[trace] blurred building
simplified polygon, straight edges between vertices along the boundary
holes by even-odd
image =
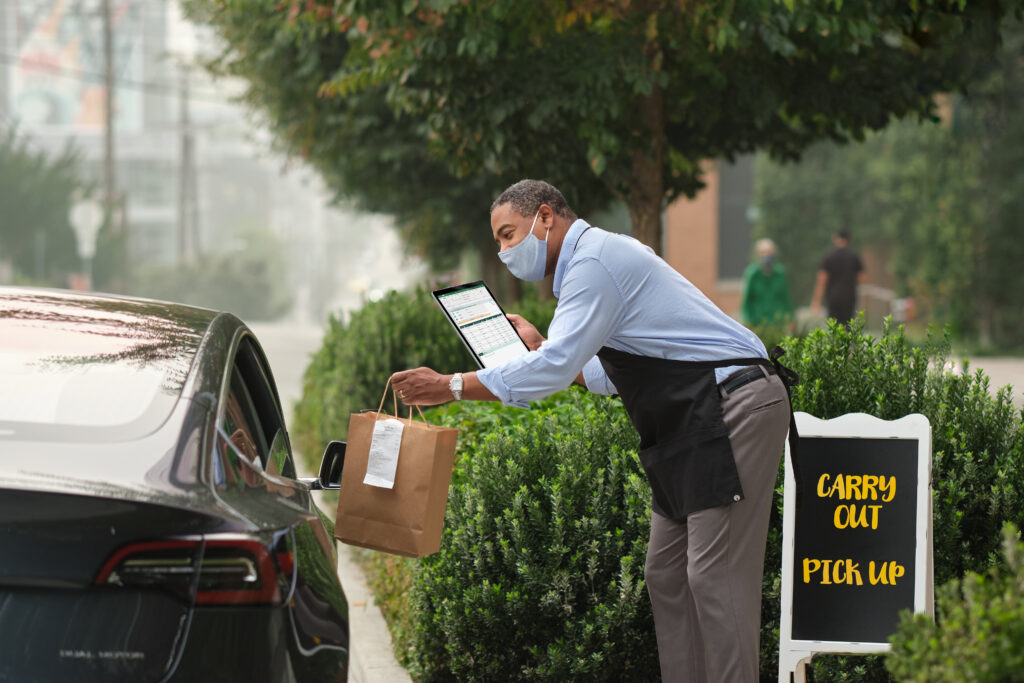
[[[330,206],[330,195],[313,172],[270,154],[271,141],[230,98],[240,91],[240,84],[211,80],[202,70],[190,67],[201,48],[217,44],[210,30],[184,22],[177,1],[109,0],[115,87],[114,174],[117,193],[123,198],[123,219],[130,263],[175,265],[208,251],[229,252],[242,249],[255,232],[269,231],[283,241],[292,266],[286,276],[307,320],[321,320],[330,308],[356,301],[378,287],[402,287],[418,273],[417,268],[402,268],[402,254],[387,220]],[[101,189],[104,183],[105,58],[103,0],[13,0],[0,4],[0,121],[13,122],[42,150],[58,152],[70,141],[81,152],[81,171]],[[365,241],[392,246],[376,256],[382,263],[366,262]]]
[[[723,161],[707,162],[704,167],[705,188],[692,199],[682,198],[668,206],[663,217],[663,251],[666,261],[685,276],[727,314],[739,319],[744,270],[752,258],[753,228],[758,217],[754,194],[754,155],[745,155],[731,163]],[[878,329],[886,316],[893,315],[896,322],[904,322],[914,317],[913,302],[895,297],[889,252],[878,245],[859,244],[855,240],[853,246],[861,255],[864,265],[865,282],[858,287],[857,311],[864,311],[866,325],[871,329]],[[792,292],[797,309],[809,304],[813,292]],[[823,254],[831,247],[829,243],[807,246]]]
[[[667,207],[663,217],[663,252],[665,260],[686,277],[726,313],[738,318],[744,271],[751,258],[753,225],[757,215],[754,200],[754,155],[739,156],[733,164],[723,161],[705,163],[704,171],[705,188],[692,199],[680,198]]]

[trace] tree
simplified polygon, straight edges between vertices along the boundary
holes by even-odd
[[[289,156],[305,159],[318,171],[340,200],[351,199],[359,209],[392,215],[410,250],[425,258],[439,271],[453,268],[468,248],[477,251],[485,278],[495,284],[504,273],[488,228],[488,207],[495,196],[517,178],[486,171],[462,177],[455,176],[445,162],[430,155],[428,125],[422,120],[394,112],[386,101],[386,86],[370,87],[343,99],[317,95],[345,60],[350,49],[349,38],[330,25],[316,20],[322,13],[305,13],[277,0],[251,0],[220,4],[205,0],[186,0],[185,7],[190,18],[213,26],[223,41],[223,48],[204,64],[217,75],[239,77],[248,82],[242,100],[270,126],[278,149]],[[597,182],[567,189],[571,203],[587,211],[608,200]]]
[[[1024,244],[1019,238],[1019,218],[1024,208],[1024,73],[1019,57],[1024,47],[1024,25],[1016,21],[1007,24],[1005,45],[993,56],[976,60],[979,75],[967,93],[951,99],[947,123],[897,123],[879,134],[869,135],[864,144],[842,147],[826,143],[810,148],[799,165],[777,164],[761,158],[757,172],[757,201],[762,217],[758,230],[778,241],[796,292],[809,293],[817,263],[831,233],[840,228],[850,228],[858,245],[869,245],[888,254],[899,294],[913,296],[924,314],[935,321],[952,324],[958,336],[977,336],[983,344],[1017,348],[1024,337],[1024,322],[1020,314],[1024,298],[1017,283]]]
[[[31,279],[38,283],[66,285],[66,274],[78,267],[75,236],[70,226],[68,216],[74,190],[80,186],[77,168],[78,156],[70,147],[54,157],[33,148],[12,126],[0,133],[0,212],[4,216],[0,223],[0,261],[10,261],[17,279]]]
[[[762,149],[779,158],[796,158],[809,144],[824,139],[845,142],[887,125],[892,117],[933,115],[933,93],[953,90],[967,81],[973,65],[969,59],[996,45],[999,21],[1017,2],[968,3],[964,0],[887,0],[865,3],[836,0],[734,0],[730,2],[682,3],[675,0],[546,0],[524,3],[513,0],[354,0],[338,5],[324,2],[291,3],[296,15],[345,35],[351,47],[325,94],[346,98],[383,87],[392,110],[425,125],[433,154],[460,178],[486,172],[515,177],[547,177],[567,188],[599,181],[605,192],[629,205],[634,236],[660,250],[661,213],[666,202],[701,188],[701,162]]]

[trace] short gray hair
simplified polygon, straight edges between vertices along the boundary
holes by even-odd
[[[575,220],[576,216],[569,206],[561,192],[551,184],[541,180],[523,179],[508,187],[491,205],[491,214],[498,207],[505,204],[510,204],[512,209],[524,216],[531,216],[537,212],[542,204],[548,204],[555,213],[564,218]]]

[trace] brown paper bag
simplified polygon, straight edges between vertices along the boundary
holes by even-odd
[[[376,412],[353,413],[351,417],[338,502],[335,536],[344,543],[414,558],[425,556],[439,551],[455,449],[457,430],[428,424],[417,420],[402,418],[380,412],[383,402]],[[364,484],[375,422],[384,419],[398,419],[404,424],[393,488],[389,489]]]

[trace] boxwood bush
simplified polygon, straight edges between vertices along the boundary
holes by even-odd
[[[468,402],[446,405],[427,414],[431,420],[461,427],[441,552],[419,561],[383,560],[386,572],[370,580],[389,592],[397,654],[417,680],[656,680],[657,658],[643,569],[649,520],[649,489],[634,455],[637,439],[619,402],[573,389],[535,404],[531,411]],[[955,374],[946,370],[950,347],[944,338],[915,346],[887,323],[879,337],[864,334],[861,321],[855,319],[848,329],[834,324],[782,343],[787,352],[782,361],[799,373],[804,382],[793,390],[794,408],[826,419],[858,411],[891,420],[916,411],[928,416],[933,432],[934,559],[937,584],[989,569],[998,559],[1002,524],[1024,524],[1024,483],[1019,463],[1024,461],[1024,431],[1007,389],[992,394],[982,372]],[[322,441],[324,435],[337,435],[353,410],[376,406],[389,371],[425,363],[444,371],[443,359],[428,359],[422,347],[452,333],[436,310],[420,291],[414,299],[394,295],[354,315],[349,326],[337,321],[307,374],[303,438]],[[769,534],[762,619],[761,678],[777,679],[781,532],[781,470]],[[814,660],[815,681],[892,681],[882,657],[822,656]],[[467,367],[452,346],[454,370]]]
[[[886,661],[887,666],[898,680],[925,683],[1005,683],[1024,680],[1024,550],[1016,526],[1008,523],[1003,532],[1003,562],[984,573],[971,572],[938,588],[936,596],[937,623],[922,615],[902,614],[899,631],[892,639],[893,648]]]
[[[406,665],[419,681],[576,680],[641,681],[657,679],[656,646],[643,572],[649,526],[649,488],[635,455],[639,439],[618,401],[572,389],[538,403],[529,411],[485,405],[458,404],[433,414],[445,423],[466,428],[467,438],[462,442],[447,509],[446,528],[440,552],[418,562],[411,596],[414,624]]]

